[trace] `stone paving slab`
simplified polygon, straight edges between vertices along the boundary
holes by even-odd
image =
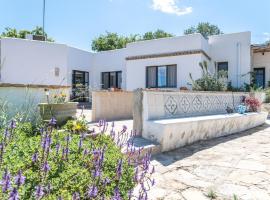
[[[156,168],[155,178],[156,184],[149,193],[150,199],[191,200],[201,200],[210,199],[210,193],[217,195],[216,199],[221,200],[233,200],[235,195],[237,200],[270,200],[270,124],[268,120],[267,123],[259,127],[243,132],[229,136],[201,142],[169,152],[159,154],[153,157],[152,163]]]

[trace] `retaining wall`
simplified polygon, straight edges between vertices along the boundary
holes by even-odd
[[[99,91],[95,91],[93,92],[92,93],[92,121],[97,121],[103,119],[110,121],[126,119],[132,119],[133,115],[133,92],[120,91],[120,92]]]

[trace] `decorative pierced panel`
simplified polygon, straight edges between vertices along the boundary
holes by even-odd
[[[248,95],[248,93],[232,93],[228,92],[224,93],[218,92],[217,93],[211,92],[146,92],[145,95],[147,96],[148,108],[144,108],[148,110],[148,119],[157,119],[168,118],[185,117],[200,116],[207,115],[222,114],[226,113],[226,107],[235,108],[243,102],[243,97]]]

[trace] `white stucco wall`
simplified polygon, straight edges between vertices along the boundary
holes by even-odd
[[[136,89],[139,88],[145,88],[146,86],[146,67],[149,66],[175,65],[177,65],[177,88],[179,88],[183,86],[187,86],[191,81],[190,80],[189,73],[191,73],[194,79],[201,77],[201,71],[199,67],[199,62],[203,61],[202,60],[202,55],[198,54],[194,55],[176,56],[168,57],[148,59],[134,60],[127,61],[126,67],[127,69],[127,87],[126,89],[131,91]]]
[[[251,52],[250,48],[251,44],[251,32],[242,32],[240,33],[226,34],[214,36],[209,37],[210,52],[210,56],[212,59],[212,67],[215,62],[228,62],[229,67],[228,76],[230,82],[231,80],[233,87],[241,87],[245,83],[250,83],[250,75],[242,76],[248,74],[251,70]]]
[[[72,83],[72,70],[76,70],[89,72],[89,79],[91,85],[91,81],[93,78],[93,73],[91,65],[92,63],[93,58],[93,54],[87,51],[86,51],[71,47],[68,47],[67,58],[67,81],[70,86]]]
[[[121,49],[117,50],[107,51],[96,53],[94,54],[92,59],[93,59],[91,63],[92,73],[92,78],[91,82],[94,89],[101,89],[101,73],[103,72],[122,71],[122,88],[125,89],[126,87],[126,60],[125,60],[127,52],[126,49]]]
[[[30,84],[63,85],[67,85],[67,81],[65,78],[67,75],[67,46],[62,44],[51,43],[47,42],[26,40],[10,38],[1,38],[1,60],[4,60],[4,64],[1,71],[1,82],[5,83],[20,84]],[[55,69],[56,67],[60,69],[60,73],[59,76],[55,76]]]
[[[203,38],[201,34],[193,34],[191,35],[174,37],[170,38],[164,38],[152,40],[143,41],[131,43],[127,45],[127,55],[130,56],[144,55],[153,54],[166,53],[170,53],[179,51],[196,50],[202,49],[208,52],[208,48],[206,40]]]
[[[203,54],[197,54],[154,58],[148,59],[130,60],[126,60],[127,57],[153,54],[157,54],[197,50],[202,50],[208,54],[212,59],[209,65],[210,70],[214,71],[215,62],[229,61],[229,78],[232,82],[233,86],[237,86],[237,78],[239,78],[239,86],[245,82],[249,83],[249,76],[240,76],[251,71],[250,54],[250,32],[242,32],[244,33],[227,34],[216,36],[211,36],[208,41],[199,34],[147,41],[142,41],[128,44],[127,48],[110,51],[94,53],[70,47],[66,45],[62,44],[17,39],[5,38],[1,38],[1,60],[6,60],[1,71],[2,75],[1,81],[5,83],[37,84],[52,85],[71,85],[72,75],[72,70],[88,71],[90,76],[90,87],[94,89],[101,89],[101,72],[122,71],[122,89],[133,90],[137,88],[145,88],[146,66],[155,66],[177,64],[177,87],[186,86],[190,82],[189,73],[196,79],[201,76],[201,71],[198,66],[199,62],[207,59]],[[57,78],[54,73],[55,67],[60,68],[60,74]],[[237,71],[238,64],[240,69]],[[238,49],[237,44],[240,44]]]
[[[270,52],[265,52],[264,55],[260,52],[261,53],[253,53],[252,57],[253,63],[252,69],[257,68],[265,68],[265,86],[267,87],[269,86],[268,81],[270,81]]]

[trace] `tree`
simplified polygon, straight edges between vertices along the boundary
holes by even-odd
[[[28,34],[39,35],[43,35],[43,28],[38,26],[36,28],[31,31],[27,30],[19,30],[18,32],[18,30],[14,28],[6,27],[4,33],[3,31],[1,35],[0,36],[1,37],[5,37],[20,38],[25,39],[25,36]],[[55,41],[51,38],[47,37],[47,33],[45,33],[46,41],[54,42]]]
[[[216,35],[223,34],[221,30],[220,30],[218,26],[211,24],[208,22],[202,22],[200,23],[196,26],[197,27],[192,26],[189,28],[185,30],[184,29],[184,34],[187,35],[196,33],[200,33],[206,38],[207,38],[212,35]]]
[[[167,37],[172,37],[173,35],[162,30],[158,29],[157,31],[153,32],[148,32],[143,35],[136,34],[128,36],[123,36],[116,34],[118,33],[106,32],[106,34],[103,34],[96,38],[92,41],[92,50],[97,51],[104,51],[118,49],[125,48],[128,43],[144,40],[149,40]]]
[[[149,40],[163,38],[169,37],[173,37],[173,35],[162,30],[158,29],[154,32],[150,31],[151,32],[147,32],[142,36],[142,40]]]
[[[101,35],[97,38],[92,41],[92,49],[95,51],[102,51],[118,49],[123,48],[125,47],[128,41],[128,38],[126,37],[120,36],[116,33],[106,32],[106,34],[103,34]]]

